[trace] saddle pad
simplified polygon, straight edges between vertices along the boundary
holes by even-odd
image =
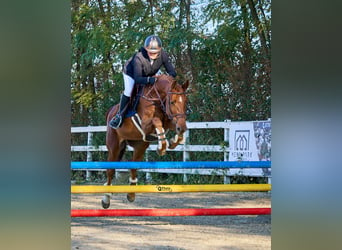
[[[125,115],[125,118],[131,117],[135,115],[136,113],[137,115],[137,112],[133,110],[129,109],[128,109]]]

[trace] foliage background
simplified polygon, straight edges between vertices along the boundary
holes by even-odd
[[[183,0],[177,1],[153,0],[143,1],[133,0],[129,1],[91,0],[72,0],[71,5],[72,14],[71,27],[72,60],[71,79],[71,90],[72,126],[105,125],[104,115],[108,108],[119,102],[119,96],[123,89],[122,66],[142,45],[146,37],[152,33],[161,36],[165,50],[170,54],[181,82],[185,79],[191,79],[190,105],[193,112],[188,118],[189,121],[221,121],[226,119],[235,120],[263,120],[271,117],[271,29],[271,6],[269,0],[249,0],[199,1]]]

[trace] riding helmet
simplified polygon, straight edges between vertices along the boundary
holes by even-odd
[[[162,43],[159,37],[155,35],[150,35],[145,39],[144,46],[147,51],[151,53],[159,53],[162,47]]]

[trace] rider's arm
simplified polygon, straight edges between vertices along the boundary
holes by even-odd
[[[155,82],[155,78],[153,77],[148,77],[143,75],[143,64],[140,58],[136,57],[133,64],[134,72],[134,77],[135,83],[144,85],[149,84],[151,84]]]
[[[161,55],[163,63],[163,64],[168,74],[174,77],[176,77],[176,75],[177,75],[174,67],[172,63],[171,62],[170,58],[167,53],[163,50],[161,51]]]

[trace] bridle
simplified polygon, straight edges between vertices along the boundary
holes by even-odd
[[[186,118],[186,113],[182,113],[172,114],[171,111],[171,107],[170,109],[171,103],[171,99],[172,95],[185,95],[185,92],[176,92],[168,91],[166,97],[166,102],[165,100],[166,106],[164,112],[165,112],[170,120],[174,120],[172,119],[176,118],[176,122],[179,118]]]
[[[162,98],[156,86],[156,81],[155,83],[145,95],[140,96],[153,104],[151,105],[157,105],[159,104],[164,113],[167,115],[168,119],[173,120],[175,117],[177,122],[179,120],[178,119],[183,117],[186,118],[186,113],[181,113],[173,114],[171,111],[171,99],[172,95],[184,95],[187,93],[185,92],[177,92],[171,91],[171,83],[169,89],[166,93],[166,97]],[[158,98],[150,96],[152,95],[152,91],[154,91]],[[169,79],[167,81],[170,83]]]

